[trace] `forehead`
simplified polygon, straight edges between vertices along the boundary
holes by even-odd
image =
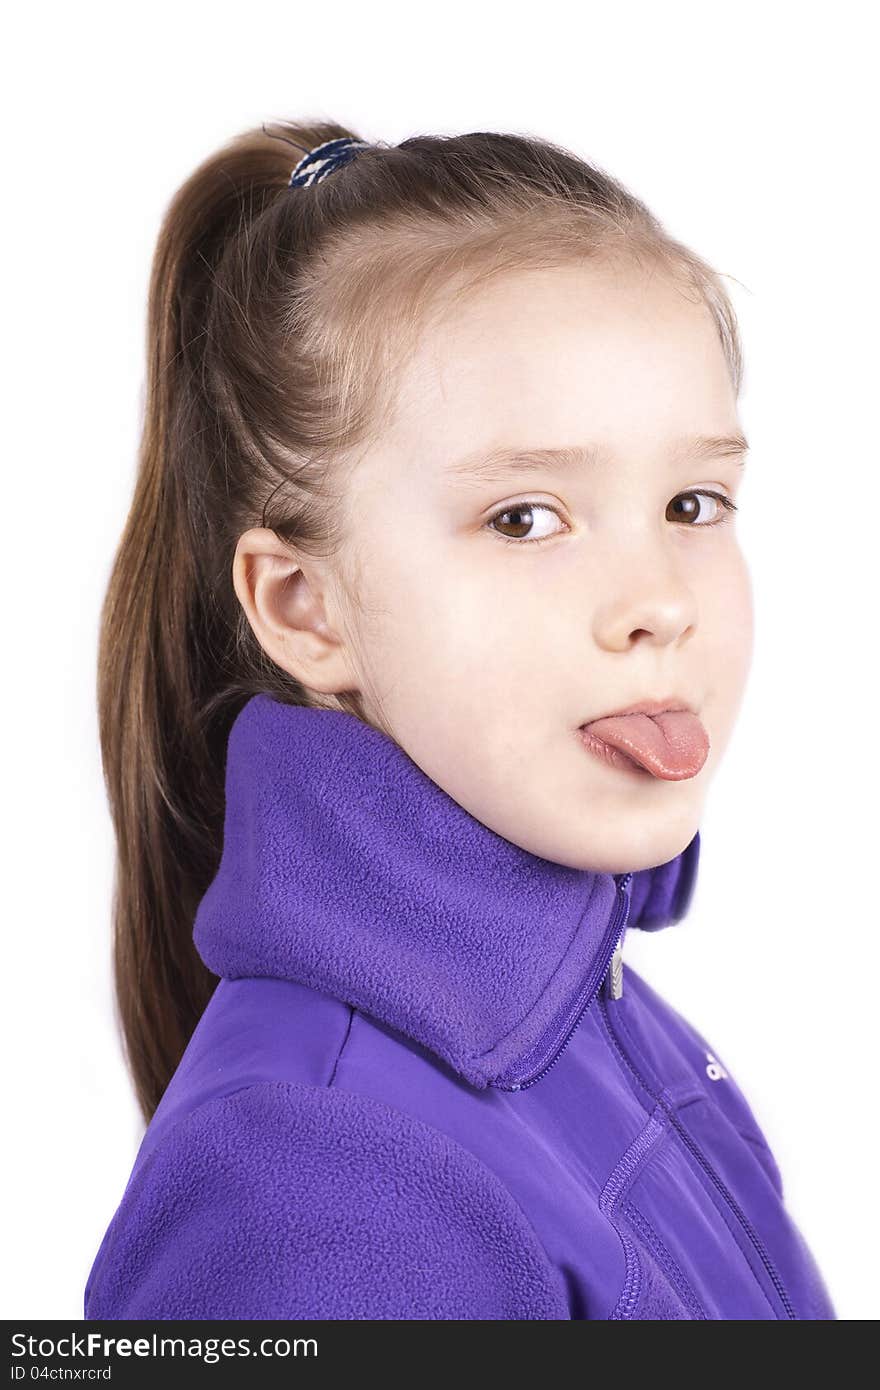
[[[499,276],[465,297],[448,299],[431,315],[401,373],[393,424],[394,444],[439,464],[451,454],[516,442],[537,448],[574,445],[585,439],[597,442],[611,454],[623,449],[663,448],[663,441],[692,433],[720,433],[735,423],[734,391],[714,320],[705,304],[660,271],[588,264],[576,267],[524,271]]]

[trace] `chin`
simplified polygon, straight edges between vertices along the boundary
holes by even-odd
[[[560,840],[557,846],[558,853],[545,856],[575,869],[617,874],[652,868],[663,864],[675,858],[687,848],[699,827],[688,818],[687,823],[665,825],[661,830],[651,835],[644,827],[635,827],[632,836],[622,835],[612,842],[591,843],[588,829],[576,842]]]

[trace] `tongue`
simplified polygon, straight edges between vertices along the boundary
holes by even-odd
[[[584,726],[591,734],[627,755],[657,777],[669,780],[679,780],[694,776],[703,766],[709,751],[709,739],[701,720],[689,711],[669,711],[650,716],[643,714],[615,715],[595,720]]]

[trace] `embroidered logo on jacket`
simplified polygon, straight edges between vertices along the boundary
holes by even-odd
[[[706,1053],[709,1063],[706,1068],[706,1073],[713,1081],[728,1077],[728,1073],[723,1066],[711,1052],[707,1051]]]

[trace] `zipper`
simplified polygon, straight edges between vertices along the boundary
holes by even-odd
[[[777,1270],[761,1238],[744,1211],[684,1125],[664,1094],[657,1095],[626,1052],[615,1029],[612,1025],[607,1003],[602,999],[599,1005],[609,1037],[624,1063],[636,1078],[641,1086],[664,1110],[683,1143],[702,1167],[733,1213],[746,1233],[760,1259],[789,1319],[798,1320],[798,1316]]]
[[[517,1092],[536,1083],[554,1066],[567,1047],[583,1016],[598,994],[611,966],[614,955],[621,949],[630,907],[630,888],[633,872],[615,875],[617,893],[613,913],[596,958],[596,962],[575,1002],[566,1012],[562,1021],[554,1020],[545,1030],[521,1066],[523,1074],[513,1077],[509,1075],[488,1083],[499,1089]]]

